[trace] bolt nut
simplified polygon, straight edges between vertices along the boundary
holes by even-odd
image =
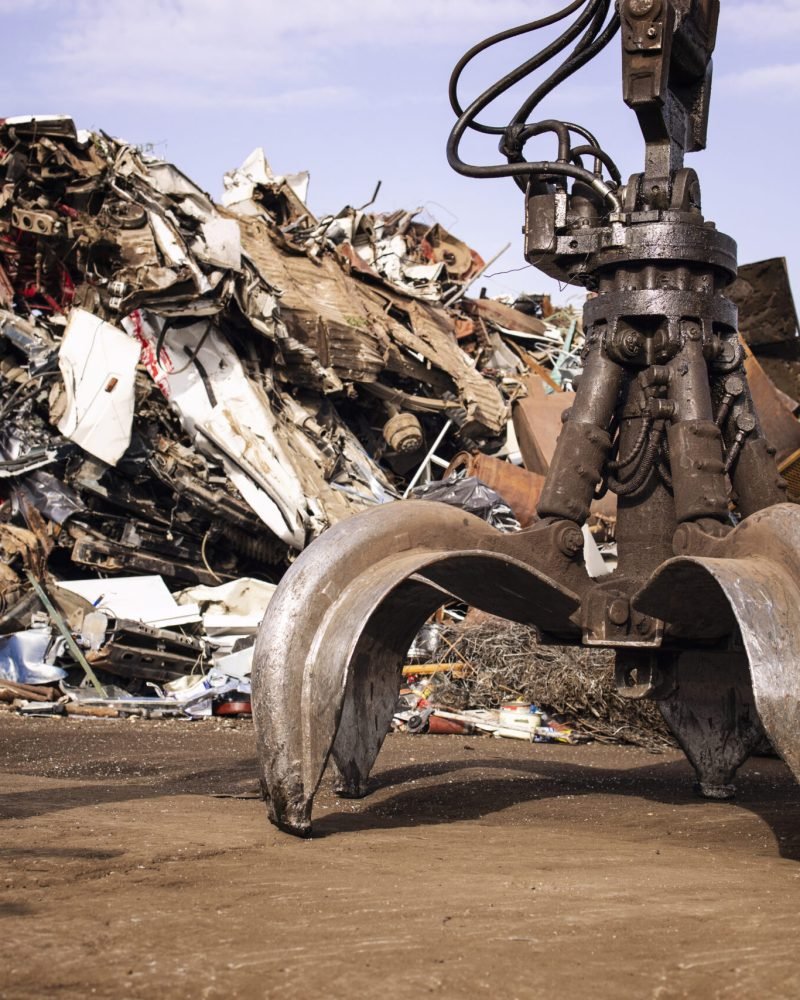
[[[627,13],[635,17],[644,17],[653,13],[656,6],[656,0],[628,0],[627,5]]]
[[[623,336],[621,346],[624,353],[632,358],[638,356],[641,350],[641,340],[637,333],[629,332]]]
[[[702,335],[702,330],[699,324],[693,322],[685,323],[684,331],[689,340],[696,341],[700,339]]]
[[[608,619],[614,624],[618,626],[623,626],[628,620],[630,616],[630,609],[628,600],[622,597],[618,597],[611,601],[608,607],[607,612]]]
[[[555,540],[557,546],[562,553],[570,558],[574,557],[583,549],[584,543],[583,535],[581,530],[577,525],[571,524],[566,524],[557,532]]]
[[[743,379],[740,376],[732,375],[725,380],[724,387],[726,393],[732,397],[739,397],[745,390],[745,384]]]

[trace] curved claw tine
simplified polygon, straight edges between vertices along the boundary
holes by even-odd
[[[262,787],[272,822],[302,836],[310,831],[310,808],[301,774],[302,742],[299,723],[305,667],[312,644],[326,613],[343,587],[373,563],[411,544],[408,534],[409,519],[422,526],[415,537],[422,542],[437,532],[423,501],[382,507],[333,526],[298,558],[282,580],[266,612],[255,645],[252,678],[252,697],[258,750],[262,773]],[[467,515],[460,518],[461,530],[467,529],[480,535],[488,530],[484,523]]]
[[[257,646],[253,662],[260,679],[254,689],[257,730],[261,740],[263,783],[273,823],[299,836],[310,834],[310,814],[314,796],[339,729],[352,665],[368,685],[366,691],[352,692],[350,713],[355,725],[352,737],[342,736],[338,754],[345,770],[358,770],[364,781],[386,733],[378,733],[387,710],[388,690],[393,685],[394,705],[399,687],[399,670],[417,628],[442,600],[442,591],[422,581],[409,581],[422,556],[417,552],[383,560],[354,578],[327,609],[301,661],[283,664],[293,675],[301,674],[300,699],[288,701],[285,687],[275,682],[274,660],[264,658],[264,646]],[[277,743],[266,719],[272,718],[282,740]],[[377,690],[369,681],[380,671],[381,683]],[[372,707],[376,692],[379,698],[377,707]]]
[[[716,629],[718,636],[738,625],[749,664],[749,678],[758,715],[774,747],[800,782],[800,568],[800,507],[783,503],[751,515],[715,548],[715,557],[679,557],[664,564],[634,600],[636,608],[697,634],[698,593],[714,609],[724,608],[723,624]],[[730,676],[722,676],[716,685],[732,684]],[[714,616],[705,616],[711,624]]]
[[[734,793],[733,779],[739,767],[763,741],[764,731],[755,706],[746,657],[740,654],[703,650],[684,652],[678,659],[676,674],[676,690],[659,704],[659,709],[668,726],[695,769],[700,793],[706,797],[720,799],[730,798]]]
[[[353,652],[341,717],[331,753],[338,772],[335,789],[338,794],[348,797],[360,797],[366,794],[369,775],[390,727],[396,710],[403,665],[415,635],[434,610],[449,598],[439,589],[421,582],[407,579],[372,615]]]
[[[357,784],[361,789],[384,735],[377,735],[388,710],[390,686],[399,687],[398,668],[419,625],[442,600],[441,586],[454,593],[474,595],[477,606],[512,608],[524,620],[536,621],[530,602],[536,594],[565,627],[578,602],[575,597],[518,561],[489,548],[500,535],[480,521],[452,508],[423,502],[403,504],[404,511],[382,508],[333,528],[300,558],[279,587],[262,624],[255,649],[253,675],[253,703],[265,795],[273,822],[292,833],[309,834],[312,799],[340,727],[352,665],[369,681],[379,670],[382,682],[359,697],[352,686],[347,718],[357,732],[373,732],[360,742],[343,732],[336,752],[340,766],[358,773]],[[502,563],[506,582],[488,587],[487,565]],[[465,536],[472,545],[487,546],[453,554]],[[415,546],[410,544],[408,525],[413,524]],[[364,656],[375,660],[368,668]]]
[[[366,793],[369,774],[389,728],[396,706],[401,667],[414,636],[430,614],[446,600],[455,596],[467,603],[491,612],[500,611],[525,621],[556,623],[565,621],[577,604],[574,596],[510,558],[502,558],[502,577],[495,572],[499,556],[480,552],[440,553],[418,554],[405,567],[416,569],[416,582],[408,580],[380,605],[370,619],[352,655],[342,713],[332,752],[340,777],[335,789],[344,796],[360,797]],[[446,590],[421,583],[422,579],[434,582]],[[384,636],[393,636],[399,632],[387,648]]]

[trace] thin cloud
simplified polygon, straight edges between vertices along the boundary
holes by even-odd
[[[277,112],[305,108],[328,108],[348,103],[356,97],[356,91],[350,87],[320,86],[262,94],[241,93],[232,95],[198,90],[181,90],[175,95],[183,110],[247,110],[265,112]],[[136,103],[140,106],[162,105],[166,99],[173,100],[173,96],[160,81],[152,81],[138,87],[135,94]],[[113,83],[94,90],[92,97],[98,103],[120,103],[131,99],[130,89],[123,85],[116,87]]]
[[[719,79],[719,87],[724,93],[743,97],[762,98],[765,92],[776,100],[792,100],[800,96],[800,63],[793,64],[780,64],[755,67],[733,74],[727,74]]]
[[[721,27],[747,41],[763,41],[796,42],[800,41],[800,3],[796,0],[743,0],[743,2],[724,4],[721,18]]]
[[[127,0],[74,0],[56,5],[50,0],[15,0],[17,13],[48,7],[38,42],[37,66],[31,66],[30,90],[36,90],[38,73],[57,82],[64,101],[90,94],[95,103],[169,100],[175,108],[224,105],[244,107],[286,106],[319,92],[327,102],[350,99],[351,89],[339,86],[344,60],[348,69],[367,51],[395,49],[398,45],[423,47],[451,43],[455,36],[471,41],[500,24],[520,23],[552,8],[548,0],[499,0],[490,6],[483,0],[360,0],[279,0],[147,0],[136,5]],[[268,95],[257,102],[246,95],[254,93]]]

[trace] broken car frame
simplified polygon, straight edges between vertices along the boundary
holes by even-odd
[[[264,791],[272,821],[293,834],[308,835],[313,797],[329,756],[338,770],[340,794],[361,796],[394,710],[404,656],[417,628],[436,607],[453,596],[497,615],[538,626],[545,640],[616,649],[617,685],[629,697],[655,699],[697,773],[699,791],[712,798],[729,797],[735,771],[766,736],[800,779],[800,576],[800,509],[784,502],[786,490],[752,408],[734,306],[723,291],[736,275],[736,244],[702,217],[698,176],[682,160],[705,145],[718,0],[620,0],[575,0],[555,15],[490,38],[467,53],[452,75],[451,100],[459,118],[447,145],[450,164],[467,176],[512,176],[525,193],[527,259],[549,275],[586,288],[584,368],[538,503],[539,520],[520,533],[504,535],[452,507],[414,501],[391,504],[335,526],[300,556],[279,587],[261,627],[254,660],[253,699]],[[620,32],[625,102],[637,113],[646,146],[644,170],[623,183],[615,164],[586,128],[560,121],[527,122],[543,97]],[[461,110],[456,89],[464,65],[490,45],[574,15],[562,36]],[[583,565],[581,528],[593,499],[607,488],[618,495],[618,570],[600,581],[590,579]],[[486,126],[476,119],[492,100],[576,41],[562,66],[527,99],[507,127]],[[468,129],[498,135],[507,164],[477,168],[462,162],[458,145]],[[554,160],[530,162],[522,154],[530,138],[554,134],[559,150]]]

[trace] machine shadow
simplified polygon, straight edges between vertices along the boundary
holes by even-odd
[[[693,772],[687,761],[678,760],[632,768],[602,768],[552,761],[522,761],[510,758],[483,758],[476,756],[473,760],[436,762],[395,767],[376,773],[371,781],[369,795],[360,801],[365,805],[356,812],[330,812],[313,820],[314,838],[367,829],[412,827],[475,820],[523,802],[541,801],[566,796],[583,797],[605,795],[632,797],[663,804],[692,807],[710,804],[693,791]],[[782,858],[800,862],[800,790],[786,766],[779,760],[759,760],[760,775],[742,771],[737,780],[737,797],[731,801],[715,803],[720,809],[743,808],[757,816],[770,828]],[[475,779],[418,784],[425,779],[441,778],[475,770],[485,773]],[[370,803],[370,795],[396,787],[395,794]],[[485,777],[491,771],[515,772],[515,776]]]
[[[660,761],[634,768],[589,767],[584,764],[552,760],[485,757],[477,750],[469,759],[410,763],[376,770],[370,781],[370,794],[361,801],[356,812],[345,811],[347,799],[333,800],[328,813],[314,816],[314,839],[368,829],[409,828],[479,819],[523,802],[545,801],[559,797],[624,796],[665,804],[689,807],[707,802],[694,795],[692,769],[686,760]],[[70,787],[0,794],[0,817],[7,820],[24,820],[77,808],[179,796],[228,797],[252,800],[263,810],[257,790],[257,762],[252,756],[217,767],[136,781],[129,777],[100,783],[95,766],[88,762],[78,782]],[[746,764],[737,781],[738,797],[731,803],[719,803],[719,809],[744,808],[761,818],[771,830],[781,857],[800,862],[800,790],[786,767],[778,760],[757,758]],[[333,797],[327,777],[318,795]],[[481,772],[473,778],[466,776],[469,771]],[[503,777],[488,776],[503,771]]]

